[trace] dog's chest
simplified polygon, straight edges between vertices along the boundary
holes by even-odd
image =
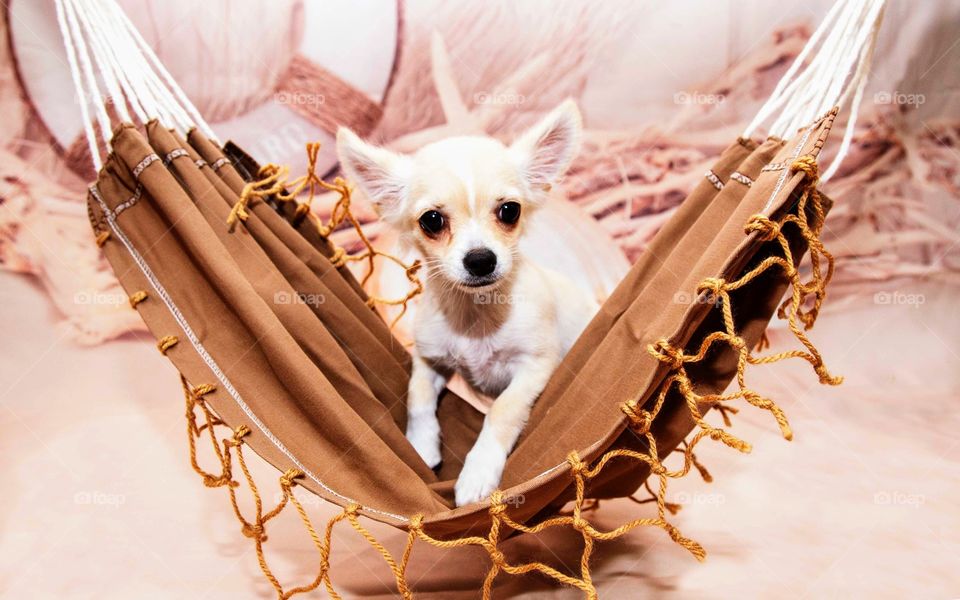
[[[454,362],[454,368],[462,374],[474,385],[483,392],[492,395],[498,394],[509,384],[513,377],[523,350],[515,344],[511,344],[507,336],[498,335],[480,339],[472,339],[455,336],[451,338],[449,358]]]
[[[461,335],[445,327],[441,326],[418,338],[418,347],[422,355],[439,364],[458,372],[483,393],[496,396],[510,383],[523,357],[529,350],[517,332],[509,328],[487,336],[478,337]]]

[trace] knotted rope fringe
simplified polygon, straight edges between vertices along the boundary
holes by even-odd
[[[344,520],[380,554],[395,577],[398,593],[405,599],[413,596],[405,576],[414,545],[418,540],[439,548],[482,547],[492,561],[482,586],[482,598],[490,598],[495,580],[500,573],[515,575],[536,572],[583,591],[586,599],[598,598],[588,565],[597,541],[613,540],[641,526],[659,527],[700,561],[706,557],[705,550],[666,520],[667,513],[675,514],[679,506],[666,501],[668,480],[683,477],[695,468],[707,483],[713,479],[693,452],[699,442],[708,437],[743,452],[750,452],[750,444],[705,421],[699,407],[702,402],[717,408],[726,427],[731,427],[730,416],[738,410],[723,403],[740,398],[773,414],[787,440],[793,435],[780,407],[745,386],[744,372],[748,364],[766,364],[797,357],[810,362],[824,384],[837,385],[842,379],[829,375],[818,352],[803,332],[813,324],[832,274],[833,260],[819,241],[824,215],[817,184],[816,163],[805,156],[792,165],[806,177],[795,216],[791,214],[778,223],[760,215],[752,217],[746,227],[747,233],[757,233],[765,241],[777,240],[784,256],[771,256],[732,283],[711,277],[701,282],[698,290],[712,294],[721,308],[724,330],[708,334],[695,354],[686,354],[663,339],[649,347],[651,354],[672,368],[648,407],[633,401],[620,405],[630,427],[647,441],[647,453],[622,448],[605,451],[590,467],[575,451],[570,453],[567,460],[575,491],[572,510],[530,526],[516,521],[508,514],[509,499],[499,490],[490,497],[490,528],[487,535],[441,540],[426,534],[423,514],[410,517],[406,542],[399,561],[360,523],[361,506],[353,503],[328,520],[321,535],[292,490],[303,473],[291,468],[278,479],[282,495],[274,509],[264,511],[260,492],[246,465],[242,449],[249,429],[242,425],[230,431],[230,436],[218,441],[214,428],[227,428],[205,402],[205,397],[216,392],[216,387],[205,383],[191,388],[181,376],[186,402],[187,427],[191,465],[208,487],[226,487],[243,534],[253,539],[261,569],[282,600],[323,586],[331,597],[340,598],[331,581],[330,564],[333,528]],[[739,289],[770,268],[782,268],[794,291],[781,310],[793,333],[807,349],[755,357],[737,332],[733,318],[730,292]],[[647,466],[658,485],[655,491],[648,480],[643,483],[650,498],[630,498],[639,504],[656,503],[656,516],[639,518],[608,531],[598,530],[583,515],[599,505],[586,498],[586,485],[613,460],[631,460]],[[263,550],[268,522],[281,513],[287,505],[293,505],[319,554],[319,569],[315,578],[306,585],[285,589],[270,569]],[[582,535],[584,542],[578,575],[567,574],[541,562],[511,564],[499,546],[506,528],[533,535],[552,527],[568,527]],[[680,467],[672,471],[662,463],[651,426],[676,385],[699,429],[675,451],[684,457]],[[697,394],[685,366],[703,360],[714,343],[727,343],[739,353],[736,378],[739,390],[726,394]],[[814,272],[809,282],[802,282],[782,228],[793,223],[809,246]],[[220,467],[220,474],[211,473],[198,466],[195,442],[206,432]],[[244,517],[237,499],[238,482],[234,480],[234,454],[254,502],[254,517]],[[815,297],[813,308],[804,313],[801,306],[809,296]],[[809,223],[805,213],[811,208],[815,219]],[[198,426],[196,410],[204,417]],[[821,259],[827,263],[823,272]]]
[[[338,176],[332,184],[325,181],[316,174],[316,167],[320,146],[316,141],[306,145],[308,164],[306,174],[288,182],[289,167],[270,164],[263,165],[258,172],[259,179],[246,185],[227,219],[231,232],[237,221],[246,221],[249,215],[246,209],[252,200],[271,198],[279,202],[293,202],[296,206],[293,223],[296,228],[307,218],[314,222],[320,237],[329,239],[330,234],[346,223],[353,227],[364,248],[361,253],[350,255],[344,248],[336,246],[330,259],[333,266],[340,268],[351,262],[368,261],[368,267],[360,285],[365,286],[374,272],[376,256],[380,256],[402,267],[411,286],[410,291],[402,298],[394,299],[372,296],[368,299],[368,305],[401,306],[401,310],[391,323],[391,329],[407,311],[409,301],[424,290],[417,273],[422,265],[419,260],[407,265],[397,256],[376,249],[367,237],[358,221],[351,211],[352,191],[346,181]],[[316,194],[324,190],[337,192],[340,196],[332,208],[328,219],[325,223],[310,210]],[[303,203],[297,203],[297,197],[306,192],[307,196]]]

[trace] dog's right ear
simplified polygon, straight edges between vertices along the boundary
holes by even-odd
[[[366,143],[350,130],[344,127],[338,127],[336,144],[338,157],[346,178],[360,187],[371,201],[378,214],[386,221],[396,220],[402,212],[402,206],[406,197],[411,167],[411,161],[409,157]]]

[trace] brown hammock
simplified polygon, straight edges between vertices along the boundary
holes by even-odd
[[[726,430],[737,400],[770,412],[786,438],[792,437],[785,416],[773,402],[749,388],[749,367],[795,357],[810,362],[822,383],[836,384],[803,331],[813,325],[832,272],[832,259],[818,239],[830,202],[817,191],[817,158],[835,116],[836,109],[790,140],[736,141],[722,155],[628,273],[561,365],[533,409],[529,424],[506,465],[500,490],[484,503],[454,508],[451,495],[462,461],[480,431],[483,415],[447,391],[438,408],[444,443],[442,467],[434,474],[404,438],[409,357],[345,266],[350,257],[328,241],[329,226],[289,200],[289,186],[276,167],[261,168],[229,143],[226,152],[194,130],[185,141],[152,121],[143,132],[128,124],[117,128],[110,155],[88,197],[89,214],[97,239],[128,295],[184,381],[192,465],[207,486],[226,488],[245,533],[254,540],[263,570],[282,598],[323,585],[336,596],[329,570],[331,529],[345,520],[383,555],[403,597],[411,593],[403,573],[417,540],[443,547],[482,546],[492,558],[484,594],[499,573],[540,572],[595,596],[588,563],[596,541],[614,538],[640,526],[657,526],[700,559],[705,551],[668,522],[667,481],[700,467],[692,451],[707,437],[743,452],[750,446]],[[274,578],[262,550],[269,521],[290,503],[301,516],[321,554],[317,579],[289,589]],[[584,536],[581,572],[567,574],[541,563],[511,563],[497,545],[510,532],[537,532],[549,527],[570,527]],[[649,513],[612,531],[597,531],[584,515],[587,500],[628,496],[643,486],[651,492]],[[244,461],[247,446],[280,470],[281,503],[266,508]],[[797,350],[765,355],[756,348],[777,309],[799,341]],[[298,485],[345,509],[323,527],[315,527],[291,490]],[[404,554],[394,557],[364,528],[360,515],[410,531]],[[218,459],[214,469],[198,463],[196,440],[208,438]],[[255,496],[255,514],[244,515],[235,496],[245,488]],[[803,278],[797,264],[808,251],[813,269]],[[341,216],[349,219],[349,189],[342,188]],[[724,426],[709,423],[704,414],[718,407]],[[572,512],[559,512],[572,501]]]

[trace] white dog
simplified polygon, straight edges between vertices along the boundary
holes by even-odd
[[[407,438],[431,468],[441,463],[440,430],[436,414],[438,396],[454,371],[459,373],[476,389],[495,398],[476,443],[467,456],[454,490],[457,506],[480,501],[498,487],[507,456],[520,435],[534,403],[560,361],[596,311],[596,302],[565,277],[536,265],[521,255],[517,245],[529,220],[546,199],[551,186],[563,174],[578,151],[582,124],[576,105],[569,99],[508,147],[489,137],[455,137],[429,144],[412,155],[401,155],[367,144],[346,128],[338,130],[337,149],[345,174],[366,192],[382,219],[400,231],[401,239],[416,248],[423,257],[427,278],[414,329],[416,349],[409,388]]]

